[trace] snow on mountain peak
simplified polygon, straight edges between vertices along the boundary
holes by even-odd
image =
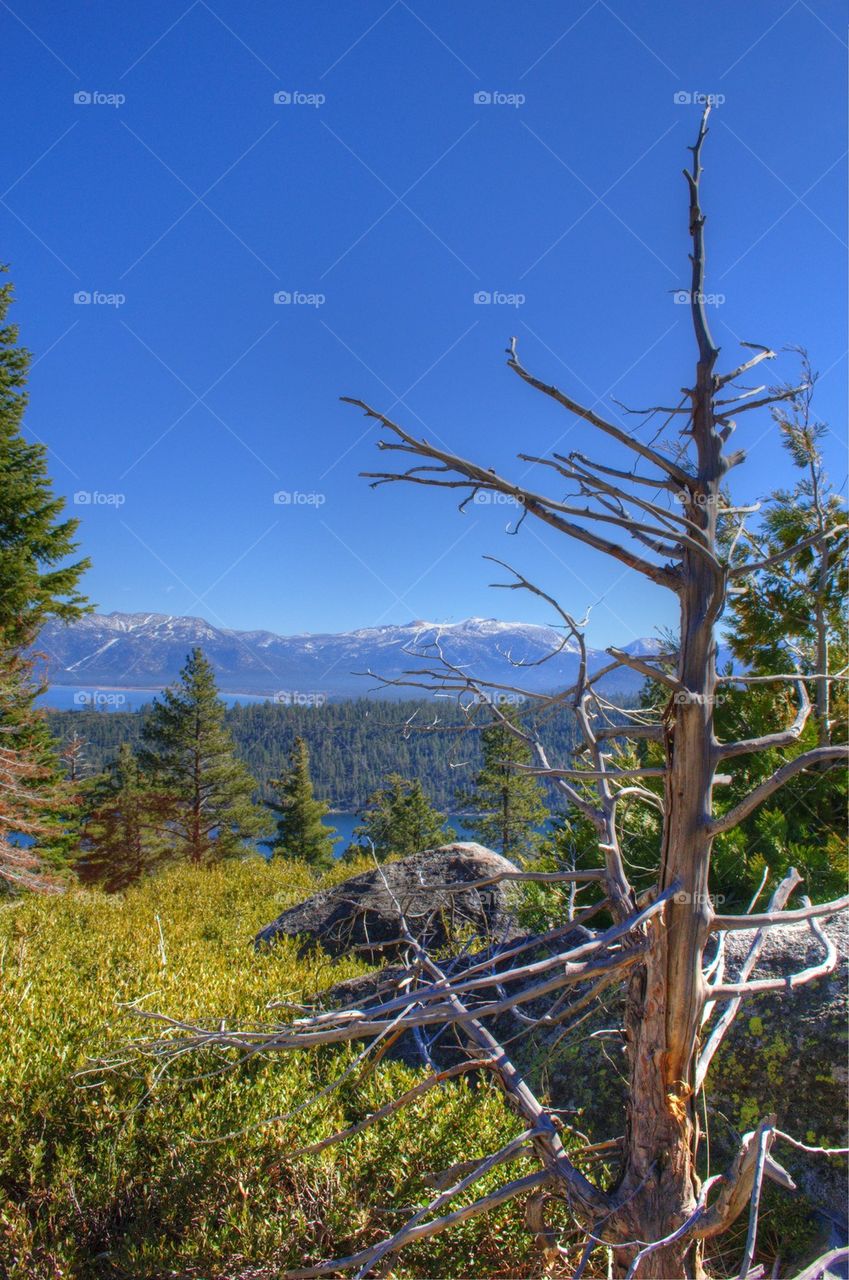
[[[50,656],[46,676],[53,684],[74,686],[83,678],[88,686],[156,688],[175,680],[191,647],[200,646],[211,663],[221,691],[276,696],[282,691],[320,691],[326,697],[362,697],[374,692],[374,685],[361,673],[371,671],[395,684],[385,686],[381,696],[415,697],[422,691],[402,685],[413,653],[437,670],[438,648],[449,662],[485,681],[526,684],[530,691],[543,692],[569,687],[577,673],[578,643],[561,626],[478,617],[448,622],[413,619],[404,624],[380,624],[347,632],[280,635],[267,631],[242,631],[216,626],[201,617],[115,611],[106,615],[90,615],[73,624],[49,623],[38,642]],[[624,668],[609,679],[610,688],[636,691],[644,678]],[[630,653],[655,654],[664,647],[656,637],[633,640],[625,648]],[[587,649],[590,668],[595,671],[610,661],[605,651]]]

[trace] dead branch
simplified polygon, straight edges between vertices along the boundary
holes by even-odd
[[[617,924],[591,940],[572,949],[519,967],[472,978],[467,971],[457,978],[450,980],[447,989],[454,995],[465,995],[499,984],[532,980],[553,969],[562,971],[560,977],[569,973],[569,966],[587,957],[602,953],[614,943],[639,930],[663,909],[664,905],[677,892],[677,884],[669,887],[651,903],[624,922]],[[385,1015],[413,1005],[426,1007],[430,1001],[444,999],[446,989],[439,982],[429,987],[419,987],[413,992],[377,1006],[381,1014]],[[298,1021],[310,1026],[322,1021],[332,1021],[334,1012]],[[372,1010],[366,1007],[358,1016],[367,1017]],[[483,1017],[483,1009],[475,1009],[476,1016]]]
[[[768,347],[753,343],[741,342],[741,346],[758,351],[756,355],[740,365],[729,373],[718,377],[716,385],[720,388],[733,382],[764,360],[775,359],[776,353]]]
[[[403,446],[380,440],[378,447],[385,450],[406,452],[437,460],[441,465],[438,470],[453,473],[464,478],[455,480],[436,479],[431,468],[415,467],[403,472],[367,472],[362,474],[372,482],[372,487],[400,481],[441,488],[469,488],[469,501],[477,491],[501,492],[517,501],[526,511],[550,526],[610,556],[662,586],[677,591],[678,582],[675,572],[670,568],[654,564],[638,556],[624,547],[564,518],[562,513],[609,522],[625,528],[628,523],[614,517],[605,517],[588,509],[572,509],[506,480],[491,470],[440,449],[426,441],[409,435],[402,427],[361,400],[342,396],[343,402],[352,404],[404,441]]]
[[[732,581],[751,573],[758,572],[780,564],[804,550],[821,545],[838,535],[845,532],[849,526],[845,525],[839,525],[822,532],[818,532],[807,538],[801,540],[795,544],[759,561],[748,562],[728,569],[728,577]]]
[[[580,1173],[568,1157],[555,1127],[546,1109],[542,1107],[502,1047],[479,1021],[479,1009],[473,1017],[459,996],[449,994],[447,998],[454,1016],[451,1020],[459,1024],[470,1041],[494,1061],[494,1070],[510,1104],[525,1120],[529,1127],[541,1132],[534,1145],[546,1170],[563,1181],[573,1208],[575,1204],[594,1217],[610,1209],[609,1197]],[[398,906],[399,918],[410,945],[424,971],[447,988],[450,984],[443,971],[431,958],[410,932]]]
[[[573,454],[566,457],[556,453],[550,459],[522,453],[518,456],[523,461],[552,468],[565,477],[577,481],[582,494],[602,501],[598,494],[607,495],[619,504],[618,510],[629,532],[639,531],[661,537],[672,537],[715,565],[716,561],[705,545],[704,532],[697,524],[680,514],[669,511],[655,504],[603,481],[584,467],[573,461]],[[636,521],[626,513],[623,504],[626,501],[647,512],[666,525],[677,526],[667,530]]]
[[[706,1212],[707,1199],[710,1191],[715,1184],[722,1180],[722,1175],[715,1175],[705,1180],[701,1188],[695,1209],[675,1231],[656,1241],[643,1246],[633,1259],[626,1274],[625,1280],[635,1280],[639,1267],[643,1260],[651,1254],[664,1246],[691,1235]]]
[[[849,758],[849,749],[845,746],[828,746],[814,748],[789,761],[779,768],[731,810],[708,824],[708,831],[713,836],[732,830],[771,795],[797,774],[818,764],[829,763],[835,764]]]
[[[717,745],[717,759],[724,760],[738,756],[792,745],[801,737],[811,711],[811,704],[804,681],[800,679],[796,685],[799,701],[799,709],[793,722],[786,730],[769,734],[765,734],[755,738]]]
[[[759,408],[766,407],[784,400],[794,398],[807,389],[807,383],[798,386],[774,392],[758,400],[749,400],[744,403],[738,403],[732,412],[736,414]],[[717,421],[725,421],[724,415],[717,417]],[[744,397],[736,397],[738,402]]]
[[[774,990],[788,990],[804,985],[833,972],[837,965],[839,957],[834,943],[824,932],[815,918],[811,916],[808,921],[810,930],[825,949],[825,957],[819,964],[810,966],[804,970],[782,978],[754,980],[714,986],[711,992],[711,999],[718,1000],[748,996],[760,992]]]
[[[707,1211],[696,1228],[696,1235],[702,1239],[712,1238],[724,1232],[736,1219],[750,1201],[763,1136],[766,1135],[767,1152],[774,1138],[775,1115],[770,1115],[762,1119],[756,1130],[743,1135],[738,1152],[724,1180],[716,1201]]]
[[[475,1168],[462,1177],[452,1186],[441,1192],[413,1215],[397,1233],[375,1247],[373,1257],[358,1271],[356,1280],[362,1280],[380,1259],[401,1249],[411,1238],[411,1233],[423,1218],[438,1210],[499,1164],[526,1153],[528,1140],[540,1135],[537,1130],[527,1130],[476,1164]]]
[[[742,930],[766,928],[772,926],[786,927],[801,923],[806,923],[812,918],[828,918],[849,907],[849,895],[845,895],[838,899],[793,910],[769,910],[765,913],[746,915],[714,915],[710,923],[711,930]],[[788,874],[788,880],[793,874],[793,868]]]
[[[840,1247],[831,1250],[821,1256],[811,1264],[796,1275],[792,1280],[824,1280],[825,1277],[834,1275],[837,1264],[846,1262],[849,1257],[849,1247]]]
[[[659,682],[670,688],[677,693],[686,692],[681,682],[651,664],[647,659],[654,655],[631,655],[614,647],[610,647],[605,651],[615,657],[618,662],[639,672],[648,678]]]
[[[814,1146],[803,1143],[781,1130],[776,1129],[776,1137],[786,1141],[795,1148],[810,1154],[818,1155],[844,1157],[849,1154],[849,1147],[839,1148],[826,1148],[819,1146]]]
[[[551,1173],[542,1170],[511,1182],[469,1205],[454,1211],[429,1223],[412,1226],[402,1242],[395,1245],[396,1249],[416,1240],[428,1238],[458,1223],[487,1212],[526,1193],[537,1189],[552,1181]],[[303,1280],[341,1270],[349,1270],[357,1266],[370,1265],[378,1254],[379,1246],[375,1246],[348,1257],[282,1273],[285,1280]]]
[[[735,1018],[741,1005],[741,998],[737,997],[728,1004],[701,1051],[696,1065],[694,1086],[697,1091],[702,1088],[712,1060]],[[795,868],[791,868],[776,889],[770,900],[767,914],[771,916],[781,913],[786,903],[802,879]],[[761,927],[756,933],[741,967],[738,977],[739,981],[746,982],[753,971],[768,936],[766,928]],[[723,974],[720,966],[724,951],[724,941],[728,934],[726,929],[720,935],[717,957],[716,986],[722,983]],[[705,1020],[709,1017],[715,1006],[709,999],[705,1005]],[[751,911],[747,918],[752,928]]]
[[[432,1074],[412,1088],[355,1124],[336,1132],[325,1138],[303,1147],[293,1150],[290,1154],[291,1158],[314,1154],[356,1135],[406,1106],[432,1089],[458,1076],[484,1069],[492,1065],[491,1060],[485,1058],[477,1059],[473,1058]]]
[[[584,469],[591,470],[631,484],[639,484],[657,491],[663,489],[676,494],[680,492],[680,485],[669,479],[655,477],[643,476],[634,471],[624,471],[587,458],[584,454],[578,451],[572,451],[567,457],[570,462],[577,461]]]
[[[656,467],[665,475],[683,485],[689,484],[691,478],[675,462],[647,446],[620,428],[602,418],[556,388],[537,379],[522,366],[516,353],[516,341],[514,337],[509,350],[508,365],[527,383],[559,403],[575,416],[584,420],[636,453]]]
[[[739,1273],[740,1280],[746,1280],[754,1257],[761,1193],[765,1166],[771,1141],[774,1137],[774,1131],[764,1127],[759,1134],[750,1205],[750,1214],[745,1249]]]

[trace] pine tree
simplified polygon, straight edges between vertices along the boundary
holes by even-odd
[[[279,799],[269,806],[278,816],[276,834],[269,844],[272,855],[298,859],[316,867],[327,868],[333,864],[333,848],[339,839],[323,820],[329,809],[328,803],[315,799],[310,772],[308,748],[303,738],[296,736],[289,760],[289,772],[270,783]]]
[[[163,800],[174,856],[199,865],[243,853],[245,841],[265,835],[268,829],[267,813],[253,801],[256,783],[234,753],[234,743],[224,723],[224,706],[218,697],[213,671],[199,648],[192,649],[176,683],[164,691],[162,701],[155,701],[145,724],[140,759],[147,783]]]
[[[86,599],[76,590],[80,578],[89,565],[88,559],[64,563],[78,548],[74,538],[79,522],[74,519],[61,520],[65,500],[54,496],[47,469],[47,447],[26,441],[21,430],[27,399],[24,391],[31,354],[18,345],[18,328],[6,321],[13,296],[11,284],[0,286],[0,647],[5,650],[19,650],[33,643],[48,618],[74,620],[89,608]]]
[[[540,842],[539,829],[549,817],[540,780],[520,767],[533,764],[530,749],[498,720],[481,731],[483,764],[474,781],[474,790],[457,797],[462,810],[471,810],[473,818],[467,823],[480,842],[509,858],[518,859],[532,855]],[[501,708],[501,714],[516,723],[519,714],[512,708]]]
[[[121,745],[118,756],[106,773],[87,783],[85,813],[80,844],[81,855],[75,867],[83,883],[95,883],[110,893],[122,890],[157,868],[168,855],[169,843],[162,819],[167,812],[164,800],[148,786],[131,747],[126,743]]]
[[[36,742],[26,714],[31,705],[29,689],[31,679],[30,664],[15,654],[5,653],[0,661],[0,892],[6,893],[25,888],[33,890],[50,887],[51,880],[36,850],[35,841],[53,833],[52,812],[60,804],[54,758],[45,753],[43,742]]]
[[[373,848],[376,858],[381,862],[391,855],[405,856],[456,840],[456,832],[446,825],[445,815],[436,810],[425,797],[420,781],[407,781],[395,772],[388,776],[385,784],[374,792],[359,815],[361,822],[354,830],[355,841],[362,847]]]
[[[802,389],[772,410],[785,448],[800,477],[792,488],[775,490],[766,501],[759,527],[747,536],[756,555],[766,561],[815,536],[823,540],[750,575],[745,591],[733,596],[726,614],[727,640],[734,656],[753,676],[796,671],[811,677],[805,682],[812,702],[811,716],[797,742],[790,747],[744,756],[729,762],[730,781],[722,796],[729,808],[785,761],[815,747],[833,746],[846,741],[847,708],[846,683],[829,678],[845,669],[849,657],[845,605],[849,583],[845,504],[832,488],[822,459],[821,442],[828,428],[814,416],[812,402],[816,376],[802,351]],[[825,765],[790,778],[779,803],[766,805],[716,842],[714,854],[714,888],[734,905],[749,899],[767,867],[772,878],[782,876],[792,864],[803,874],[813,899],[832,897],[845,889],[847,866],[845,834],[847,783],[845,772]],[[730,685],[716,711],[720,736],[759,736],[793,721],[796,694],[791,684],[758,684],[744,693]]]
[[[772,673],[797,669],[803,673],[816,672],[813,713],[819,746],[845,740],[846,705],[845,684],[828,680],[830,675],[845,668],[848,652],[845,603],[849,589],[849,561],[847,557],[846,504],[834,491],[825,470],[820,443],[829,428],[813,415],[812,400],[816,379],[805,352],[801,352],[803,390],[774,408],[773,416],[794,467],[802,474],[793,488],[774,491],[768,499],[759,530],[748,537],[758,555],[767,560],[807,539],[822,538],[817,546],[809,546],[790,559],[766,567],[751,578],[745,591],[732,598],[728,621],[729,641],[733,654],[756,673]]]
[[[4,756],[4,785],[0,829],[0,881],[8,886],[39,887],[36,853],[43,852],[61,860],[67,840],[64,824],[69,794],[63,791],[61,770],[46,726],[45,714],[34,706],[40,686],[34,677],[32,661],[25,654],[48,618],[75,619],[89,608],[76,587],[89,561],[66,562],[76,549],[77,520],[61,520],[64,500],[53,495],[47,469],[46,447],[26,441],[22,433],[30,352],[18,345],[18,329],[7,319],[13,296],[11,284],[0,286],[0,734]],[[30,840],[27,876],[21,874],[21,849],[15,842],[22,834]]]

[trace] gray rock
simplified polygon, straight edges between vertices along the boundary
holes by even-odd
[[[356,950],[374,958],[389,957],[399,952],[398,908],[399,904],[413,932],[430,947],[440,948],[465,942],[471,936],[480,940],[502,942],[514,936],[515,883],[509,881],[458,891],[441,890],[438,886],[486,880],[517,868],[512,862],[478,844],[469,842],[451,844],[404,858],[320,892],[282,914],[257,935],[256,945],[271,944],[280,937],[300,938],[306,945],[317,943],[331,955],[338,956]]]

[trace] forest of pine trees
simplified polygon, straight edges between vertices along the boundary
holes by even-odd
[[[270,702],[227,707],[223,718],[240,757],[259,785],[261,799],[272,799],[272,781],[279,776],[298,736],[308,744],[311,774],[320,793],[336,812],[358,812],[392,773],[420,781],[428,800],[443,812],[456,813],[466,811],[457,794],[469,789],[482,761],[481,732],[468,728],[467,718],[449,702],[439,704],[440,725],[428,731],[406,730],[407,721],[414,715],[426,725],[433,716],[433,704],[425,701],[386,701],[364,698],[309,707],[292,707]],[[124,741],[138,749],[151,710],[149,706],[134,712],[46,711],[52,734],[65,746],[76,734],[85,741],[83,769],[87,775],[104,770]],[[545,727],[552,751],[565,756],[575,742],[575,720],[568,706]]]

